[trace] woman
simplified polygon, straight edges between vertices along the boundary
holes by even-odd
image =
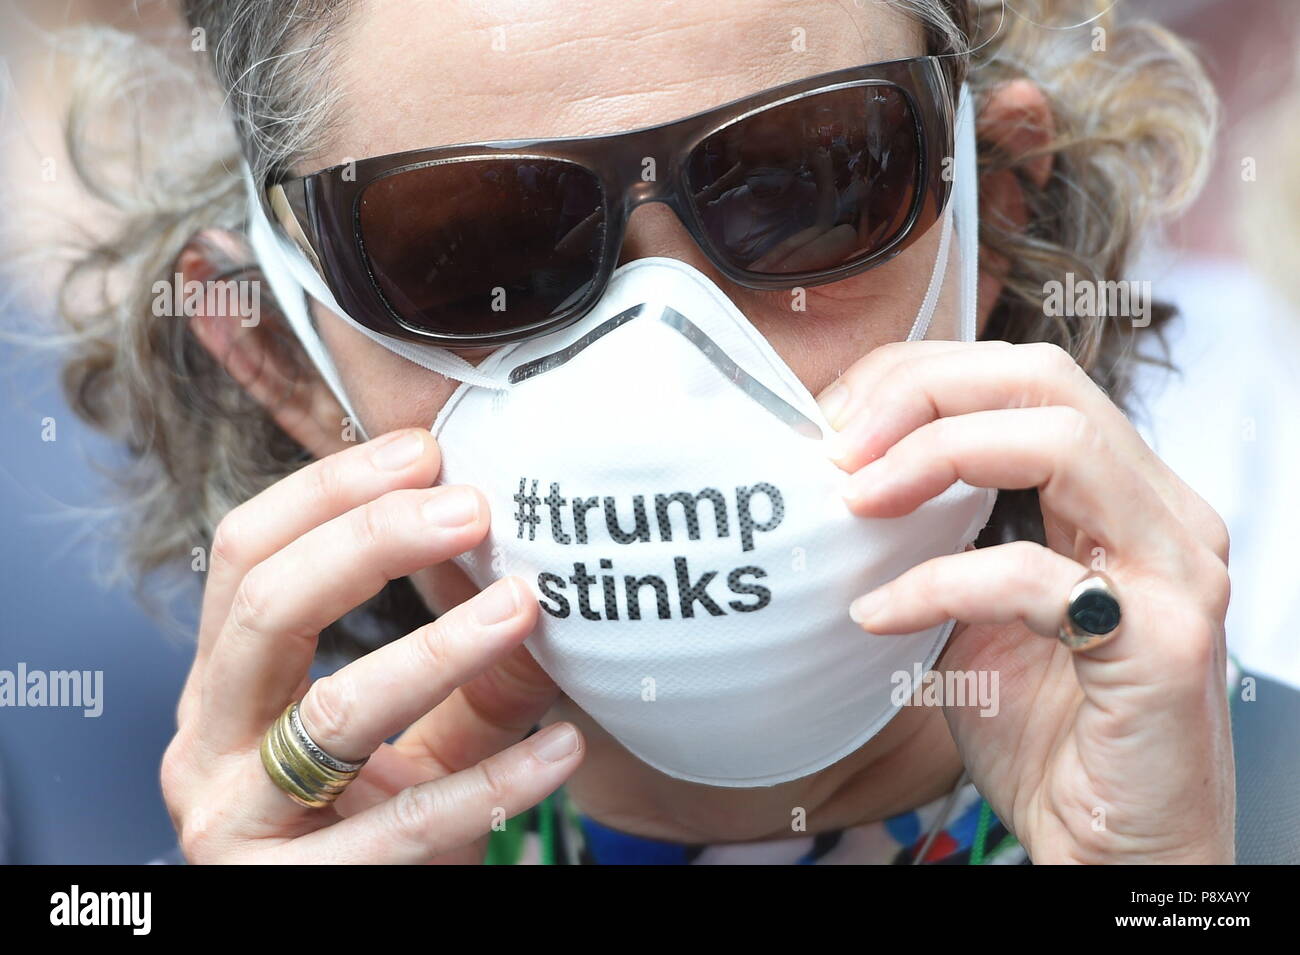
[[[731,0],[715,5],[530,3],[528,15],[483,4],[190,0],[184,9],[240,135],[237,147],[182,107],[192,135],[165,151],[169,187],[95,261],[137,268],[125,298],[70,316],[82,337],[68,380],[87,415],[126,436],[156,474],[140,508],[134,554],[146,568],[211,544],[196,655],[161,778],[188,861],[474,862],[515,816],[543,803],[544,847],[600,861],[835,861],[1232,862],[1235,793],[1222,626],[1229,592],[1222,521],[1150,452],[1120,411],[1133,340],[1161,322],[1044,308],[1049,282],[1101,283],[1120,279],[1139,231],[1195,192],[1213,111],[1201,73],[1177,42],[1156,28],[1093,20],[1082,51],[1064,50],[1029,19],[964,0],[800,4]],[[763,404],[788,370],[786,410],[833,431],[833,465],[849,477],[817,559],[865,528],[942,529],[923,560],[895,541],[868,592],[848,593],[862,548],[826,565],[832,589],[797,591],[810,615],[843,596],[825,627],[857,624],[864,651],[885,658],[923,632],[946,674],[998,675],[990,705],[890,705],[871,728],[827,726],[856,710],[835,694],[889,694],[890,667],[833,689],[770,678],[834,646],[842,672],[857,672],[841,631],[811,644],[750,612],[789,595],[754,565],[732,578],[738,667],[692,699],[719,724],[678,719],[674,659],[656,658],[646,685],[602,687],[562,625],[598,618],[625,634],[647,578],[598,577],[596,566],[523,579],[484,566],[526,538],[572,545],[580,482],[594,472],[629,482],[608,526],[616,541],[649,540],[654,522],[621,539],[618,506],[681,488],[653,482],[679,451],[641,440],[614,469],[599,430],[578,434],[566,493],[545,473],[492,470],[499,446],[463,453],[494,412],[454,410],[496,387],[497,344],[553,359],[543,368],[510,362],[518,384],[574,388],[599,415],[603,392],[574,375],[572,329],[598,328],[631,379],[662,374],[664,402],[683,402],[675,360],[698,315],[669,333],[609,302],[645,278],[720,317],[709,335],[756,329],[752,350],[776,367],[752,403],[723,388],[707,393],[767,435]],[[744,552],[797,521],[805,497],[764,481],[716,504],[717,538],[745,531]],[[285,313],[199,299],[186,323],[151,317],[155,281],[257,280],[262,269]],[[961,285],[973,217],[948,211],[974,179],[943,171],[963,82],[979,137],[979,287]],[[658,602],[666,646],[724,609],[679,566],[681,594]],[[987,514],[985,489],[1003,492],[975,549],[934,508],[959,496],[973,536]],[[357,659],[314,683],[308,673],[322,630]],[[436,147],[529,138],[565,142],[486,156]],[[736,444],[736,454],[778,471],[790,461],[781,444]],[[448,480],[479,467],[486,483],[518,483],[520,517],[502,509],[510,494]],[[772,132],[761,119],[794,96],[812,106]],[[1051,4],[1032,19],[1089,20],[1092,4]],[[624,223],[599,197],[616,184],[633,212]],[[703,147],[678,120],[704,112]],[[981,342],[961,335],[964,292]],[[784,736],[828,745],[778,754]],[[588,138],[653,127],[653,137]],[[361,656],[365,623],[382,638]],[[742,657],[770,637],[772,657]]]

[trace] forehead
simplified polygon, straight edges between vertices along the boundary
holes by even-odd
[[[924,53],[921,27],[883,0],[366,0],[355,5],[338,34],[332,81],[340,91],[339,111],[313,164],[318,167],[349,159],[459,142],[601,134],[664,122],[781,84],[847,66]]]

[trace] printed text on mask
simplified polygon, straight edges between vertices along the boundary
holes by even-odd
[[[590,545],[592,536],[630,547],[653,541],[686,543],[707,538],[735,539],[742,554],[755,550],[756,535],[774,530],[784,518],[784,502],[779,489],[765,482],[735,488],[730,500],[718,489],[708,487],[696,493],[683,491],[632,496],[630,517],[622,517],[614,496],[564,496],[558,482],[550,482],[546,496],[539,496],[539,479],[521,478],[514,500],[517,538],[532,540],[546,533],[556,545]],[[630,621],[657,615],[658,619],[693,618],[698,612],[720,617],[729,612],[746,613],[761,610],[771,602],[771,589],[754,582],[767,576],[765,569],[748,563],[726,571],[720,568],[691,568],[688,555],[672,557],[672,567],[659,574],[618,574],[613,554],[596,558],[594,568],[589,561],[575,561],[564,574],[544,571],[537,576],[542,608],[556,618],[567,618],[575,609],[585,620],[620,620],[620,605]],[[654,608],[643,608],[642,601],[653,594]],[[716,579],[725,572],[725,593]]]

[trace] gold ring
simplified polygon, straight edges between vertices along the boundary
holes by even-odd
[[[298,711],[299,703],[293,702],[285,709],[263,736],[260,749],[262,763],[271,780],[295,802],[307,808],[320,808],[331,804],[359,773],[366,760],[348,762],[332,757],[314,742],[303,726]]]
[[[1058,639],[1073,651],[1085,651],[1094,649],[1108,642],[1116,636],[1122,616],[1120,603],[1113,584],[1107,576],[1099,571],[1085,575],[1071,590],[1058,632]]]

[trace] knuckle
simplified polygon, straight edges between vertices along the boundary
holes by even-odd
[[[334,502],[344,498],[345,470],[347,456],[333,455],[320,461],[318,466],[309,469],[307,496],[326,502]]]
[[[1205,618],[1188,614],[1180,618],[1172,631],[1172,637],[1164,651],[1166,659],[1175,672],[1185,676],[1194,684],[1198,683],[1201,676],[1209,671],[1217,659],[1216,630]]]
[[[243,556],[247,551],[244,510],[243,506],[231,509],[215,528],[211,549],[211,563],[237,567],[242,565]]]
[[[1042,372],[1053,378],[1071,377],[1082,370],[1072,356],[1057,344],[1049,342],[1034,342],[1022,346]]]
[[[202,863],[216,860],[218,856],[219,831],[215,823],[220,814],[210,811],[201,806],[194,806],[177,825],[178,844],[184,857],[191,863]]]
[[[1009,572],[1008,576],[1019,582],[1036,581],[1049,585],[1043,570],[1044,547],[1036,542],[1027,540],[1019,540],[1004,545]]]
[[[312,684],[300,705],[300,710],[306,709],[306,717],[310,724],[310,731],[317,744],[327,751],[345,739],[348,727],[352,725],[358,699],[355,682],[344,670],[323,677]]]
[[[446,671],[450,667],[449,641],[456,640],[458,625],[453,618],[459,618],[461,614],[452,614],[435,622],[423,626],[414,632],[410,643],[416,669],[423,672],[438,673]]]
[[[921,444],[926,445],[924,452],[927,456],[933,452],[952,447],[955,443],[959,441],[966,426],[959,417],[938,417],[914,433],[920,440],[912,445]],[[906,440],[899,445],[909,444]]]
[[[902,341],[891,341],[876,346],[852,364],[843,376],[855,382],[870,382],[878,376],[890,374],[898,364],[903,364],[908,352],[908,346],[913,343]]]
[[[1216,617],[1199,593],[1200,581],[1185,581],[1186,585],[1169,593],[1168,599],[1161,602],[1159,630],[1151,635],[1159,644],[1159,659],[1174,681],[1191,687],[1203,686],[1205,676],[1223,665],[1224,645],[1224,631],[1221,617]]]
[[[879,391],[880,395],[927,395],[927,384],[929,377],[927,373],[927,363],[940,356],[931,356],[914,360],[899,362],[887,370],[880,380]],[[945,420],[940,417],[935,420]]]
[[[1207,546],[1211,552],[1226,568],[1229,558],[1231,542],[1229,528],[1220,514],[1212,507],[1206,504],[1204,517],[1202,518],[1203,530]]]
[[[482,793],[492,804],[500,804],[505,801],[511,790],[511,775],[507,764],[503,758],[489,758],[478,765],[477,772]]]
[[[878,346],[870,351],[865,358],[869,359],[873,357],[879,360],[891,359],[908,354],[909,347],[913,343],[905,341],[889,341]]]
[[[182,823],[178,828],[178,844],[184,858],[192,863],[201,863],[207,856],[205,849],[208,841],[202,833],[197,832],[189,825]]]
[[[1055,437],[1057,454],[1063,458],[1068,458],[1095,448],[1099,439],[1099,432],[1089,416],[1071,406],[1056,406],[1047,410],[1053,423],[1052,432]]]
[[[1215,551],[1207,546],[1202,548],[1198,559],[1195,564],[1196,589],[1203,596],[1214,619],[1220,622],[1226,615],[1231,593],[1231,582],[1227,566]]]
[[[266,620],[270,597],[273,591],[266,579],[267,573],[259,565],[247,573],[240,582],[233,597],[229,614],[229,622],[236,631],[245,635],[256,634],[262,630]]]
[[[929,560],[917,567],[911,575],[909,591],[912,598],[923,601],[927,601],[943,591],[943,568],[939,560]]]
[[[423,842],[422,836],[427,828],[429,819],[436,815],[435,808],[437,800],[436,790],[428,788],[424,785],[414,785],[401,790],[389,801],[389,817],[391,829],[398,837],[411,842]]]
[[[388,537],[390,524],[389,513],[385,497],[357,509],[352,524],[352,530],[356,546],[366,552],[375,552]]]
[[[170,807],[174,807],[180,797],[189,774],[189,762],[187,756],[188,747],[179,734],[171,740],[165,751],[160,766],[160,783],[164,801]]]

